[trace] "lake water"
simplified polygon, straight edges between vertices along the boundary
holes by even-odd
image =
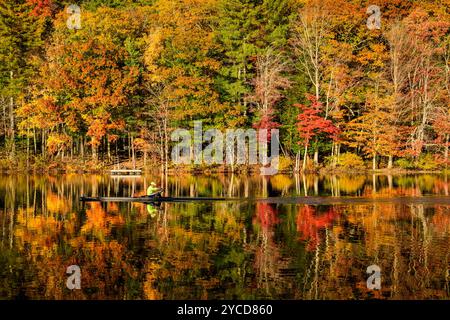
[[[150,181],[160,182],[160,177],[115,178],[106,175],[0,176],[0,299],[374,299],[450,299],[450,176],[440,175],[297,176],[279,175],[270,177],[229,175],[171,175],[163,185],[170,196],[273,197],[307,196],[316,199],[314,204],[252,201],[165,203],[155,207],[137,203],[80,203],[79,196],[135,196],[143,194]],[[81,290],[69,290],[65,284],[69,276],[65,271],[70,264],[81,267]],[[367,287],[367,266],[376,265],[381,269],[381,290],[372,290]],[[319,197],[346,200],[321,202]]]

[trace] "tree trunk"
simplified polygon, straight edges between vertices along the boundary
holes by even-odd
[[[12,97],[10,97],[10,106],[9,110],[10,122],[10,137],[9,137],[11,145],[11,152],[10,156],[13,161],[15,157],[15,132],[14,113],[14,98]],[[10,74],[10,78],[12,81],[13,77],[13,71],[11,71]]]
[[[10,99],[10,111],[9,109],[10,117],[10,137],[9,137],[11,145],[11,151],[10,156],[13,161],[15,157],[15,128],[14,119],[14,100],[12,96]],[[11,76],[12,78],[12,74],[11,72]]]
[[[341,144],[339,143],[337,147],[337,161],[339,161],[340,157]]]
[[[128,134],[128,140],[127,138],[128,142],[128,162],[131,158],[131,137],[129,132]]]
[[[159,138],[160,156],[160,161],[162,178],[163,178],[164,166],[164,141],[163,134],[161,130],[161,124],[158,124]]]
[[[120,160],[119,157],[118,146],[120,139],[117,139],[115,142],[115,155],[117,162],[117,169],[119,169],[119,164]]]
[[[234,168],[235,162],[235,155],[234,150],[229,150],[230,154],[232,155],[231,160],[230,166],[231,168],[231,172],[234,173],[235,171],[235,166]],[[230,148],[230,147],[233,148],[235,147],[233,145],[229,146],[228,145],[225,147]]]
[[[37,153],[37,141],[36,134],[36,130],[37,129],[33,128],[33,138],[34,142],[33,140],[34,146],[34,154],[36,157]]]
[[[306,178],[304,173],[301,174],[303,183],[304,195],[305,196],[307,197],[308,195],[308,190],[309,188],[307,184]]]
[[[97,148],[97,146],[95,146],[92,142],[92,159],[95,163],[98,159]]]
[[[134,144],[134,138],[131,134],[131,143],[132,157],[132,161],[133,169],[136,169],[136,160]]]
[[[319,178],[316,174],[314,177],[314,190],[315,196],[318,196],[319,194]]]
[[[444,153],[445,164],[445,168],[448,169],[449,152],[449,142],[450,136],[448,133],[446,136],[446,143]]]
[[[46,130],[44,130],[46,129],[42,130],[41,145],[42,153],[44,160],[46,157],[46,146],[45,148],[46,140]]]
[[[336,146],[337,146],[334,140],[333,140],[332,144],[331,155],[331,167],[334,168],[336,167]]]
[[[165,151],[165,168],[164,168],[166,175],[168,172],[168,165],[169,149],[169,145],[168,138],[169,140],[167,129],[168,131],[167,125],[167,121],[165,118],[164,123],[164,139],[165,147],[164,145]]]
[[[294,170],[295,172],[299,172],[300,164],[300,159],[301,155],[300,150],[296,153],[295,158],[295,166]]]
[[[444,176],[444,192],[445,196],[449,196],[449,185],[448,180],[448,176],[447,172]]]
[[[377,168],[376,153],[374,153],[373,156],[372,169],[374,170],[378,169]]]
[[[107,136],[106,140],[107,146],[107,150],[108,162],[111,162],[111,151],[110,142]]]
[[[27,161],[26,159],[27,167],[27,171],[29,170],[29,166],[30,150],[30,139],[29,134],[30,130],[28,126],[27,129],[27,148],[26,146],[27,154]]]
[[[6,107],[7,103],[3,101],[3,97],[2,99],[3,111],[3,125],[5,134],[7,134],[8,130],[7,117],[6,111]]]
[[[302,170],[305,171],[306,167],[307,156],[308,146],[309,145],[305,145],[304,157],[303,162]]]
[[[393,165],[393,156],[391,155],[389,155],[388,162],[388,169],[392,169]]]
[[[84,139],[82,136],[80,139],[80,148],[81,158],[84,159]]]

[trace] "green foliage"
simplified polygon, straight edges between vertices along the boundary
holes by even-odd
[[[222,55],[223,67],[221,68],[217,83],[222,94],[222,99],[230,102],[234,104],[245,105],[244,96],[250,92],[249,79],[251,79],[253,74],[253,66],[249,58],[256,55],[260,47],[260,33],[259,29],[260,21],[260,9],[261,1],[243,0],[221,0],[219,8],[217,40],[220,46],[220,50]]]
[[[427,153],[420,156],[417,165],[417,167],[422,170],[435,170],[439,168],[439,164],[436,160],[434,155],[430,153]]]
[[[395,165],[403,169],[415,169],[416,167],[412,159],[406,158],[401,158],[397,160],[396,159]]]
[[[36,69],[36,60],[42,41],[41,37],[44,30],[42,21],[30,15],[30,10],[25,1],[2,1],[0,4],[0,95],[4,95],[15,98],[23,94],[26,86],[32,78]]]
[[[81,4],[84,9],[89,10],[94,10],[100,7],[123,8],[123,7],[145,5],[149,5],[153,4],[156,0],[87,0],[85,1],[70,1],[69,0],[70,4],[79,2],[77,3]]]
[[[403,169],[411,170],[415,169],[426,170],[435,170],[439,169],[440,164],[436,159],[434,155],[430,153],[427,153],[422,155],[416,160],[412,158],[402,158],[397,160],[396,163],[397,166]]]
[[[239,115],[246,115],[249,111],[248,96],[253,89],[251,82],[255,75],[255,58],[269,47],[273,48],[277,51],[283,51],[288,44],[289,34],[291,23],[296,14],[295,7],[296,2],[291,0],[220,0],[219,10],[217,18],[217,30],[216,35],[222,66],[216,79],[216,83],[222,100],[234,106],[240,106]]]

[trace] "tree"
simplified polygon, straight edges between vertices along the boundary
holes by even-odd
[[[15,109],[26,100],[26,88],[36,71],[36,63],[39,58],[40,49],[42,44],[41,40],[44,29],[41,21],[30,14],[30,8],[25,1],[13,1],[9,0],[0,2],[0,93],[1,101],[3,105],[4,123],[5,134],[7,135],[7,148],[11,159],[15,161],[16,151],[16,128]],[[8,119],[6,119],[6,109],[8,109]]]
[[[249,124],[245,121],[249,113],[250,103],[253,97],[251,93],[255,91],[254,87],[258,71],[257,62],[270,51],[274,57],[283,53],[287,48],[291,22],[296,14],[297,2],[293,0],[259,0],[255,1],[245,0],[220,0],[217,20],[216,39],[222,65],[216,80],[221,99],[229,104],[229,110],[227,116],[231,125]]]
[[[256,1],[244,0],[223,0],[219,2],[219,10],[217,34],[217,40],[222,56],[223,65],[219,72],[219,76],[217,80],[222,94],[222,99],[230,102],[234,107],[238,109],[242,108],[242,115],[246,115],[247,102],[246,97],[251,91],[249,81],[253,76],[253,64],[250,58],[257,55],[260,47],[261,36],[260,29],[261,20],[259,15],[261,0]]]
[[[253,81],[254,87],[254,93],[250,98],[256,105],[256,112],[260,118],[253,124],[254,128],[263,129],[268,129],[268,135],[267,139],[270,140],[270,130],[279,127],[279,124],[273,120],[274,116],[274,109],[276,104],[283,96],[281,90],[289,88],[290,84],[289,80],[282,74],[287,71],[286,67],[286,63],[282,61],[283,57],[279,54],[275,54],[270,47],[265,53],[258,55],[256,65],[256,76]]]
[[[161,157],[167,169],[169,150],[169,136],[171,128],[178,126],[190,127],[192,120],[204,120],[208,123],[212,122],[219,126],[223,124],[222,113],[224,106],[219,100],[219,96],[214,87],[214,78],[220,67],[220,63],[215,57],[216,46],[214,42],[214,33],[212,29],[212,22],[216,7],[216,0],[203,1],[197,0],[191,0],[171,1],[158,1],[155,5],[158,10],[152,17],[154,22],[146,39],[147,48],[144,53],[144,58],[146,70],[145,77],[145,86],[148,93],[147,105],[153,110],[152,116],[156,121],[156,129],[159,133],[161,149]]]
[[[368,97],[366,107],[362,115],[349,122],[346,129],[346,143],[353,147],[361,148],[368,155],[372,157],[372,169],[377,170],[377,155],[391,156],[395,154],[400,144],[401,138],[396,126],[392,125],[395,121],[395,114],[391,112],[392,108],[392,103],[389,99],[385,99],[373,97]]]
[[[144,21],[144,11],[139,18],[127,12],[120,12],[107,8],[101,8],[95,13],[85,12],[83,16],[84,29],[76,31],[69,30],[65,24],[65,16],[61,15],[55,23],[55,32],[53,41],[47,50],[47,61],[41,68],[40,90],[36,91],[35,104],[39,104],[46,99],[46,95],[52,97],[52,110],[63,122],[55,122],[44,128],[43,139],[49,133],[56,132],[82,137],[85,133],[90,139],[93,160],[98,161],[98,149],[105,137],[112,142],[116,137],[115,132],[123,130],[125,126],[123,117],[131,103],[131,97],[135,92],[139,74],[139,68],[134,65],[126,65],[131,56],[126,45],[126,41]],[[129,22],[127,29],[117,29],[116,25],[125,21]],[[37,113],[43,109],[37,109],[32,112],[37,117],[41,116]]]
[[[441,112],[437,114],[435,119],[433,123],[433,128],[437,135],[435,141],[443,150],[443,157],[444,163],[446,168],[448,168],[449,162],[450,135],[450,107],[446,111],[441,109]]]
[[[295,23],[291,40],[295,60],[301,72],[305,74],[307,79],[307,84],[311,86],[316,100],[325,102],[321,105],[324,109],[325,119],[333,115],[340,117],[342,113],[340,109],[347,100],[346,95],[350,97],[349,89],[355,86],[359,75],[357,69],[351,70],[349,66],[354,62],[353,52],[359,39],[355,39],[354,29],[359,29],[355,21],[360,21],[357,17],[361,14],[352,3],[345,1],[324,1],[312,0],[306,2],[301,10]],[[318,166],[319,158],[319,148],[316,140],[315,146],[314,161]]]
[[[308,149],[311,139],[318,135],[323,134],[333,139],[337,139],[339,131],[330,120],[328,120],[321,116],[321,104],[314,95],[308,95],[306,99],[310,102],[310,106],[299,104],[296,106],[300,109],[300,113],[297,118],[297,127],[301,140],[298,144],[303,144],[304,148],[304,154],[302,170],[306,170],[306,162]],[[297,171],[300,163],[297,159],[296,166]],[[299,154],[296,158],[299,159]]]
[[[427,11],[422,8],[415,9],[404,21],[408,34],[412,41],[411,45],[408,51],[410,70],[408,78],[406,99],[408,115],[407,119],[410,121],[412,128],[410,138],[410,153],[417,159],[421,153],[423,148],[430,142],[432,136],[431,127],[431,123],[432,117],[438,105],[439,96],[442,91],[439,88],[443,85],[442,75],[438,61],[443,52],[439,45],[444,39],[450,27],[447,16],[440,14],[436,7],[430,7]]]

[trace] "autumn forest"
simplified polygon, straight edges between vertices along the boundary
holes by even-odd
[[[450,300],[450,0],[0,0],[0,300],[30,299],[153,300],[310,300],[423,299]],[[195,135],[197,123],[205,130],[262,132],[268,157],[279,161],[277,174],[261,174],[268,164],[250,162],[250,138],[243,163],[177,163],[172,155],[178,144],[172,137],[180,130]],[[190,157],[198,150],[194,147],[185,153]],[[278,145],[279,157],[274,156],[273,146]],[[347,308],[345,314],[363,314]],[[199,147],[209,147],[203,139]]]
[[[2,169],[97,169],[120,164],[144,168],[170,167],[171,132],[177,128],[192,129],[194,120],[202,120],[204,128],[278,128],[280,132],[282,170],[363,169],[445,170],[450,162],[450,1],[356,0],[118,0],[2,0],[0,4],[0,165]],[[370,17],[366,9],[372,4],[380,7],[380,28],[368,28],[367,21]],[[79,6],[79,28],[70,28],[71,13],[66,10],[72,4]]]

